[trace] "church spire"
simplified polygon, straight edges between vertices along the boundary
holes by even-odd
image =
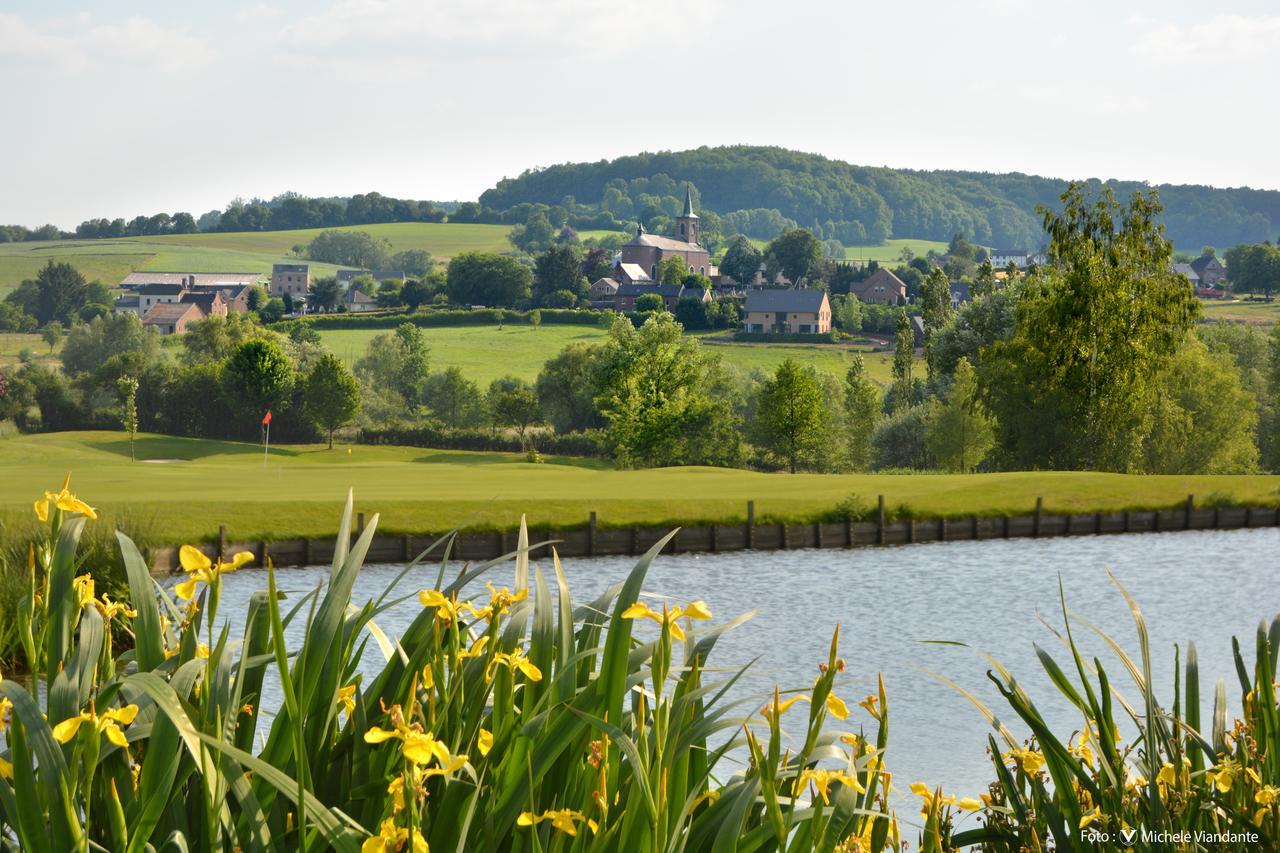
[[[691,190],[691,183],[686,183],[686,194],[683,213],[681,218],[694,219],[698,218],[694,211]]]

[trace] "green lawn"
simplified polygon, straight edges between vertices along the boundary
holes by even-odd
[[[1259,302],[1205,300],[1201,303],[1204,310],[1204,318],[1211,320],[1230,320],[1262,325],[1273,325],[1280,321],[1280,299],[1269,303]]]
[[[1235,499],[1274,504],[1280,497],[1279,476],[1132,476],[1108,474],[1038,472],[979,475],[795,475],[694,467],[624,472],[586,465],[525,463],[522,455],[361,446],[326,451],[322,446],[275,447],[266,466],[259,446],[143,435],[136,446],[140,462],[130,462],[127,436],[117,432],[82,432],[0,438],[0,522],[27,524],[32,500],[47,489],[56,490],[67,470],[73,473],[72,491],[101,510],[107,524],[116,521],[159,542],[193,541],[215,536],[218,523],[226,524],[233,540],[333,535],[345,490],[354,487],[358,511],[383,513],[382,528],[392,532],[442,531],[457,526],[488,527],[513,525],[524,512],[533,524],[582,524],[591,510],[598,511],[601,524],[666,523],[743,519],[747,499],[755,500],[760,519],[801,519],[827,510],[852,493],[870,502],[883,493],[890,507],[908,504],[917,514],[1028,513],[1042,495],[1048,511],[1087,511],[1174,505],[1188,495],[1231,494]]]
[[[423,330],[431,348],[432,371],[457,365],[469,379],[484,387],[493,379],[509,374],[533,381],[545,363],[570,342],[600,343],[606,336],[604,329],[582,326],[543,325],[536,330],[530,326],[516,325],[500,330],[493,326],[430,327]],[[749,371],[756,368],[770,371],[788,357],[842,377],[849,363],[850,349],[833,345],[716,343],[708,345],[728,363]],[[363,329],[359,330],[320,330],[321,339],[326,347],[350,364],[363,355],[370,338],[390,330]],[[890,381],[892,353],[866,353],[864,357],[872,378],[886,384]]]
[[[874,260],[882,264],[897,263],[903,249],[908,248],[917,256],[925,256],[930,250],[940,253],[945,253],[949,247],[946,242],[906,238],[887,240],[884,244],[876,246],[862,246],[846,247],[846,259],[868,261]],[[759,248],[763,250],[769,241],[754,239],[750,241]]]
[[[0,296],[34,275],[49,260],[71,262],[86,278],[114,286],[133,270],[209,272],[257,272],[269,274],[273,263],[299,261],[291,254],[293,245],[309,242],[321,229],[299,231],[212,233],[119,239],[53,241],[0,244]],[[443,261],[463,251],[511,251],[506,238],[510,226],[437,223],[389,223],[353,227],[386,239],[393,250],[426,249]],[[312,263],[313,275],[332,274],[338,266]]]

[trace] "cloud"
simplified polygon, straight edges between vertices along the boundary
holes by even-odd
[[[425,4],[419,0],[336,0],[324,12],[303,18],[284,29],[284,42],[301,52],[322,51],[347,46],[359,49],[394,49],[412,45],[418,50],[440,46],[463,48],[467,46],[502,47],[514,53],[555,47],[604,52],[616,51],[619,40],[627,40],[629,50],[644,49],[644,38],[633,33],[655,34],[667,46],[680,39],[682,31],[701,32],[718,14],[721,0],[693,4],[680,0],[617,0],[606,4],[593,0],[547,0],[538,4],[522,0],[439,0]],[[693,50],[701,39],[692,36],[687,46]]]
[[[1224,13],[1202,21],[1186,25],[1170,22],[1162,22],[1139,16],[1129,18],[1129,25],[1136,35],[1132,50],[1141,57],[1159,62],[1206,64],[1226,64],[1239,65],[1243,62],[1261,59],[1274,60],[1280,51],[1280,15],[1247,16]]]
[[[173,72],[205,65],[213,60],[215,53],[207,41],[184,31],[167,28],[149,18],[134,16],[118,24],[99,23],[87,15],[34,22],[18,15],[0,13],[0,57],[11,56],[50,66],[64,73],[80,74],[106,67],[128,66],[166,72]]]

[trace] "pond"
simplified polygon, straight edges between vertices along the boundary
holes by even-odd
[[[1233,714],[1239,706],[1231,652],[1231,636],[1240,637],[1251,668],[1254,630],[1280,610],[1280,530],[1270,529],[940,543],[903,547],[663,556],[651,566],[644,589],[680,604],[705,599],[718,622],[755,609],[759,615],[722,638],[715,652],[715,666],[752,664],[734,693],[757,696],[761,705],[774,688],[810,686],[838,623],[847,668],[836,690],[851,706],[875,690],[877,673],[884,674],[891,713],[887,767],[895,773],[901,817],[913,819],[917,801],[902,792],[917,779],[964,797],[982,793],[993,775],[986,752],[989,726],[969,701],[928,673],[940,673],[982,697],[1020,737],[1026,735],[985,675],[988,666],[975,649],[991,653],[1013,671],[1061,735],[1081,728],[1081,718],[1057,695],[1034,654],[1033,641],[1052,653],[1066,670],[1072,670],[1063,647],[1041,618],[1060,630],[1059,578],[1069,607],[1106,631],[1137,659],[1137,634],[1125,600],[1106,575],[1109,567],[1141,605],[1150,629],[1155,682],[1167,698],[1173,682],[1174,645],[1195,641],[1200,660],[1204,718],[1208,719],[1215,680],[1225,677]],[[567,560],[564,567],[575,603],[584,602],[627,575],[632,557]],[[263,571],[244,570],[224,577],[222,614],[244,614],[251,592],[267,586]],[[1137,690],[1110,649],[1080,624],[1072,626],[1079,643],[1102,661],[1113,681],[1132,700]],[[363,570],[352,597],[357,604],[380,594],[401,567],[371,564]],[[305,592],[327,577],[328,568],[279,569],[278,586],[292,592]],[[377,619],[383,630],[396,635],[420,610],[416,597]],[[405,595],[433,584],[437,566],[403,582]],[[497,584],[510,584],[514,569],[506,564],[490,575]],[[373,643],[364,663],[371,674],[382,663]],[[974,649],[926,642],[931,640],[962,641]],[[867,719],[860,710],[848,722]]]

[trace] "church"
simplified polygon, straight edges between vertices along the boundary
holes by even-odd
[[[632,239],[622,247],[620,261],[615,270],[615,276],[620,281],[630,284],[653,282],[657,280],[659,267],[663,260],[673,255],[682,257],[689,272],[710,276],[718,275],[718,270],[711,264],[709,252],[699,243],[699,219],[693,208],[691,189],[687,184],[683,213],[676,219],[676,238],[647,234],[642,224]]]

